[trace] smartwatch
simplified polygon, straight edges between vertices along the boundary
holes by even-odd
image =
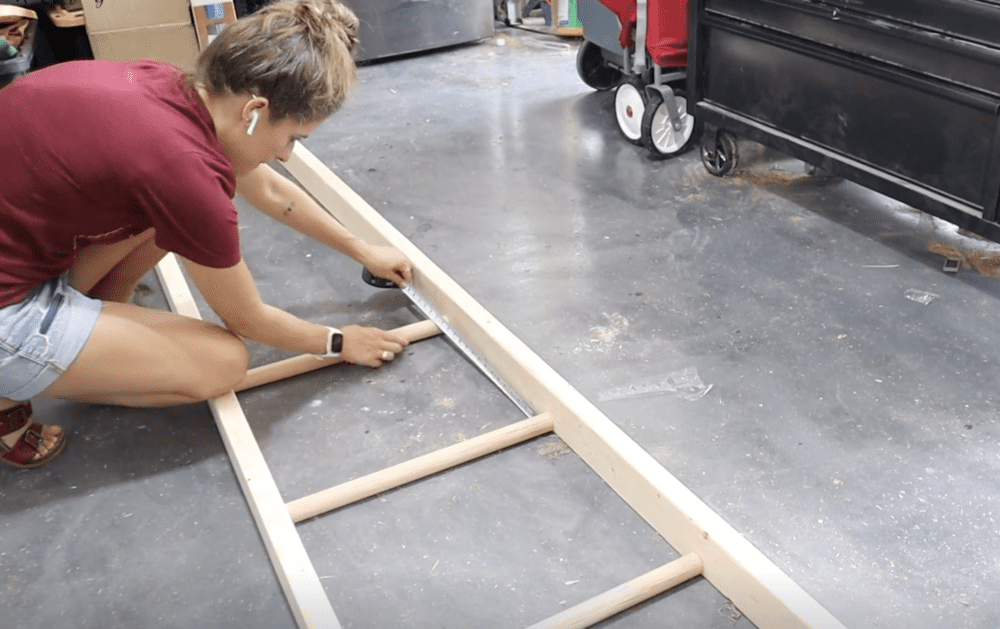
[[[317,357],[322,359],[339,357],[342,351],[343,345],[343,335],[340,329],[328,327],[328,331],[326,349],[326,353],[316,355]]]

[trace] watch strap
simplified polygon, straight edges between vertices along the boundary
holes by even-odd
[[[340,329],[328,327],[327,341],[326,346],[326,353],[317,355],[318,358],[336,358],[340,356],[343,348],[343,335]]]

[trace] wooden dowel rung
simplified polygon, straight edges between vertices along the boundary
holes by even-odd
[[[255,368],[249,370],[245,378],[234,390],[238,392],[291,377],[336,364],[342,362],[341,358],[320,359],[313,355],[306,355],[298,356]],[[440,330],[433,321],[426,320],[397,328],[393,331],[399,333],[411,343],[440,334]]]
[[[701,574],[704,568],[703,560],[696,554],[692,553],[683,556],[676,560],[575,606],[530,627],[527,629],[581,629],[592,626],[640,603],[645,601]]]
[[[293,501],[286,505],[294,522],[299,522],[342,507],[498,451],[552,431],[553,421],[550,414],[546,413],[470,439],[365,476]]]

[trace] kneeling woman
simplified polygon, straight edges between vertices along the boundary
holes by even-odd
[[[270,5],[224,30],[201,55],[194,75],[162,62],[78,61],[51,66],[22,77],[0,91],[0,137],[5,138],[4,179],[0,193],[0,461],[19,467],[34,467],[50,461],[66,445],[61,428],[33,421],[30,399],[37,396],[128,406],[166,406],[205,400],[234,389],[245,376],[248,360],[244,338],[302,353],[338,353],[347,361],[376,368],[402,350],[406,341],[395,334],[370,327],[348,326],[341,331],[311,323],[263,303],[240,252],[237,216],[232,200],[237,191],[262,212],[353,258],[379,276],[404,284],[411,279],[409,261],[394,248],[371,246],[354,237],[299,188],[265,164],[272,159],[287,160],[295,141],[304,138],[343,103],[356,77],[351,51],[357,42],[357,18],[335,0],[287,0]],[[138,282],[168,251],[179,255],[196,285],[225,327],[127,303]]]

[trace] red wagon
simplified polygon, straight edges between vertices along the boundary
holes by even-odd
[[[622,134],[631,142],[648,147],[654,157],[671,157],[691,149],[700,137],[700,127],[687,109],[686,88],[688,45],[688,0],[578,0],[578,15],[584,27],[584,41],[577,56],[577,68],[582,80],[591,87],[601,90],[615,89],[616,118]]]

